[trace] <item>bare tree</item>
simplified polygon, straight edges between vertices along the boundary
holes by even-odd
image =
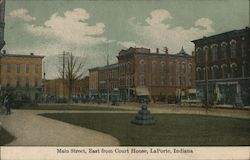
[[[68,96],[67,94],[68,101],[72,101],[72,90],[74,86],[75,81],[76,81],[83,77],[84,73],[84,65],[85,59],[82,57],[78,57],[73,55],[72,52],[70,53],[66,53],[68,54],[63,53],[63,64],[58,67],[58,71],[59,75],[63,82],[63,84],[66,84],[67,90]],[[65,87],[64,85],[63,87]]]

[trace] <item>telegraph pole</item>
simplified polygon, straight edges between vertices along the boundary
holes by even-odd
[[[62,77],[63,91],[63,98],[65,98],[65,50],[63,53],[63,72],[62,70],[63,74],[62,72]]]
[[[208,88],[208,63],[207,65],[208,61],[207,63],[208,59],[208,50],[209,49],[205,50],[205,76],[206,90],[206,112],[208,111],[208,107],[209,103],[208,105],[209,100],[208,102],[209,95]]]
[[[106,79],[107,85],[107,104],[109,108],[109,50],[107,45],[107,81]]]
[[[45,60],[43,63],[43,73],[44,71],[43,76],[43,93],[44,97],[43,97],[46,103],[46,78],[45,65]]]

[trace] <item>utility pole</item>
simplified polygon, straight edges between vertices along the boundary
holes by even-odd
[[[45,60],[43,63],[43,73],[44,71],[43,76],[43,93],[44,97],[43,97],[46,103],[46,78],[45,65]]]
[[[63,72],[62,70],[63,74],[62,72],[62,77],[63,91],[63,98],[65,98],[65,51],[63,51]]]
[[[206,113],[208,111],[208,107],[209,103],[208,98],[209,98],[208,85],[208,63],[207,65],[208,61],[208,49],[209,48],[205,49],[205,76],[206,90]]]
[[[107,87],[107,104],[109,108],[109,50],[107,45],[107,81],[106,79]]]

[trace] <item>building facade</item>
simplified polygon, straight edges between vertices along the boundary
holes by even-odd
[[[97,67],[95,68],[89,69],[89,96],[93,98],[98,98],[99,96],[99,67]]]
[[[150,52],[150,49],[144,48],[131,48],[120,51],[117,57],[118,59],[118,64],[109,65],[107,66],[90,69],[90,93],[96,93],[99,97],[115,90],[118,90],[120,99],[125,100],[134,101],[137,99],[137,95],[136,90],[141,87],[147,88],[148,89],[152,99],[156,101],[161,101],[176,102],[181,94],[184,95],[188,95],[188,91],[195,88],[195,72],[194,57],[186,53],[182,47],[180,52],[176,54],[168,54],[168,52],[164,53],[159,53],[158,49],[155,53]]]
[[[120,73],[119,77],[120,79],[120,87],[121,95],[128,99],[132,99],[136,98],[136,88],[143,86],[148,88],[150,94],[153,100],[158,101],[158,100],[171,102],[176,101],[180,95],[187,95],[189,90],[195,88],[195,82],[194,84],[195,74],[194,57],[186,53],[182,47],[180,52],[176,54],[169,54],[167,49],[165,53],[159,53],[159,49],[156,49],[156,52],[150,52],[150,49],[142,48],[132,48],[132,47],[126,50],[122,50],[119,54],[118,57]]]
[[[250,104],[250,49],[250,29],[248,28],[239,30],[235,30],[212,36],[199,39],[192,41],[195,45],[196,76],[196,84],[200,94],[201,98],[205,98],[208,91],[208,99],[217,104],[233,104],[237,101],[242,101],[243,104],[248,105]]]
[[[0,79],[1,91],[4,92],[10,92],[14,93],[17,99],[28,98],[32,100],[38,100],[41,98],[42,94],[42,62],[43,56],[37,56],[32,53],[29,55],[24,55],[6,54],[5,51],[4,52],[0,54]]]
[[[56,101],[66,99],[68,96],[68,89],[66,80],[63,81],[63,79],[53,79],[51,80],[46,80],[45,87],[45,95],[47,98],[47,100]],[[72,87],[72,98],[80,99],[80,98],[89,96],[89,77],[87,76],[82,79],[76,80],[75,80]]]

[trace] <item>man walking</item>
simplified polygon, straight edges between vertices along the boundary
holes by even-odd
[[[6,113],[7,115],[11,113],[10,100],[10,96],[11,95],[7,94],[4,99],[4,105],[6,109],[7,112]]]

